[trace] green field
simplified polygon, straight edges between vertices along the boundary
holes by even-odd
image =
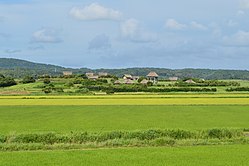
[[[91,105],[95,106],[100,105],[151,105],[249,105],[249,97],[217,97],[213,96],[215,97],[192,97],[186,98],[182,97],[176,98],[178,97],[158,98],[114,98],[79,98],[74,98],[76,99],[70,98],[57,98],[53,99],[45,98],[26,98],[28,99],[22,98],[24,99],[16,98],[1,98],[1,103],[0,105],[7,105],[5,106],[14,105],[32,105],[30,106],[39,105],[37,106],[44,105],[71,105],[69,106],[76,105]]]
[[[17,166],[51,165],[55,165],[66,166],[70,165],[74,166],[83,165],[106,166],[115,166],[119,165],[124,166],[132,165],[147,166],[155,165],[162,166],[209,166],[216,166],[220,165],[233,166],[247,166],[249,162],[249,145],[230,145],[228,146],[209,146],[170,148],[137,148],[115,149],[82,150],[74,151],[47,151],[25,152],[0,152],[0,165],[8,166],[19,165]]]
[[[84,132],[97,133],[120,131],[134,132],[139,131],[147,131],[150,129],[158,129],[162,130],[166,129],[192,131],[215,129],[246,129],[242,136],[232,138],[226,137],[219,139],[203,138],[199,140],[182,138],[173,146],[160,144],[159,148],[150,143],[155,140],[142,140],[145,144],[140,147],[136,143],[136,139],[131,140],[132,147],[128,148],[115,145],[115,139],[109,140],[114,146],[103,146],[104,148],[99,144],[95,147],[88,147],[86,142],[82,148],[74,148],[82,150],[64,150],[68,148],[58,148],[59,150],[42,150],[25,151],[26,144],[18,141],[1,143],[7,146],[23,146],[22,151],[14,152],[7,150],[0,151],[0,165],[185,165],[247,165],[249,152],[248,138],[247,134],[249,127],[249,94],[189,94],[156,95],[151,94],[129,95],[111,95],[107,96],[103,95],[87,96],[0,96],[0,143],[3,135],[8,136],[10,141],[21,134],[33,134],[54,132],[60,135],[67,134],[70,138],[70,133]],[[165,137],[159,138],[162,140],[169,140]],[[35,144],[30,144],[30,146],[38,146]],[[62,144],[54,145],[60,147]],[[198,140],[200,144],[195,144]],[[40,146],[50,146],[48,144]],[[122,141],[122,139],[116,141]]]
[[[163,106],[157,105],[159,106],[0,106],[0,115],[1,119],[0,124],[0,133],[23,132],[35,132],[54,131],[58,132],[83,131],[101,131],[124,130],[156,129],[196,129],[219,128],[249,128],[249,106],[227,106],[223,105],[219,106]]]

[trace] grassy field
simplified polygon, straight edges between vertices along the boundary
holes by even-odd
[[[72,100],[70,99],[60,98],[54,99],[42,98],[38,99],[32,98],[27,99],[13,98],[12,99],[6,98],[1,98],[1,102],[0,105],[8,105],[6,106],[13,105],[94,105],[92,106],[101,105],[249,105],[249,98],[245,97],[241,98],[237,97],[218,98],[213,97],[213,98],[209,97],[205,98],[206,97],[188,98],[182,98],[178,97],[180,98],[132,98],[134,99],[128,98],[83,98],[79,99],[77,98]]]
[[[218,128],[249,128],[249,106],[231,106],[227,105],[207,106],[137,106],[132,106],[0,106],[0,115],[1,119],[0,124],[0,133],[23,132],[35,132],[54,131],[58,132],[83,131],[96,131],[129,130],[152,129],[195,129]]]
[[[85,131],[98,133],[110,131],[136,131],[152,129],[181,129],[191,131],[219,128],[249,129],[249,94],[239,94],[235,93],[227,94],[202,94],[184,93],[186,94],[154,95],[150,94],[130,95],[114,95],[104,96],[100,95],[90,96],[0,96],[0,139],[2,134],[11,136],[12,135],[24,133],[48,133],[50,132],[70,134],[72,132],[83,132]],[[160,147],[147,147],[119,148],[79,150],[56,150],[36,151],[0,152],[0,165],[69,165],[158,165],[243,165],[248,165],[249,146],[247,142],[243,142],[247,145],[242,145],[243,141],[228,140],[228,144],[235,144],[233,145],[226,145],[188,146]],[[221,141],[217,139],[213,141]]]
[[[75,166],[80,165],[109,166],[114,166],[118,165],[125,166],[131,165],[148,166],[154,165],[163,166],[165,165],[170,166],[216,166],[220,165],[233,166],[247,166],[249,162],[249,145],[230,145],[228,146],[209,146],[170,148],[137,148],[115,149],[82,150],[74,151],[47,151],[25,152],[0,152],[0,165],[8,166],[19,165],[17,166],[38,165],[58,165],[62,166],[75,165]]]

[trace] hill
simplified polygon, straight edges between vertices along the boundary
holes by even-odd
[[[249,80],[249,70],[224,70],[202,69],[178,69],[172,70],[174,69],[156,68],[137,68],[115,69],[95,69],[95,70],[87,68],[74,69],[72,68],[67,68],[60,66],[53,65],[47,64],[36,63],[18,59],[6,58],[0,58],[0,73],[6,75],[11,76],[17,78],[22,77],[26,75],[41,75],[45,74],[54,75],[61,75],[63,71],[68,70],[72,71],[76,74],[82,74],[86,72],[107,72],[114,75],[121,76],[124,74],[130,74],[134,75],[143,76],[147,75],[150,71],[154,71],[158,73],[161,77],[165,77],[165,78],[169,77],[176,76],[180,78],[192,77],[208,79],[238,79]]]

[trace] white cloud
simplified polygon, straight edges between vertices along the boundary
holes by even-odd
[[[72,16],[77,19],[82,20],[120,20],[122,16],[122,13],[119,11],[109,8],[107,8],[96,3],[93,3],[88,6],[86,6],[83,8],[75,7],[71,9],[70,14]]]
[[[157,35],[153,33],[145,31],[141,26],[137,20],[135,19],[129,19],[121,23],[120,28],[122,37],[126,39],[130,40],[134,42],[153,42],[157,40]]]
[[[249,32],[243,31],[238,31],[238,32],[230,36],[227,36],[223,37],[223,40],[224,44],[230,46],[249,47]]]
[[[182,30],[186,28],[187,26],[188,25],[182,24],[178,22],[174,19],[168,19],[165,24],[165,27],[173,30]]]
[[[33,42],[44,43],[58,43],[62,41],[59,37],[56,30],[49,28],[44,28],[42,29],[41,29],[33,33],[32,40]]]
[[[209,29],[205,26],[201,24],[194,21],[193,20],[190,24],[191,27],[195,29],[202,30],[206,30]]]
[[[245,9],[249,9],[249,0],[241,0],[240,3],[240,8]]]

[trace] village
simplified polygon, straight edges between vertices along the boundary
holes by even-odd
[[[117,79],[117,80],[113,83],[117,85],[120,84],[133,84],[138,83],[146,85],[147,84],[150,82],[154,84],[158,83],[160,77],[156,72],[152,71],[145,76],[134,76],[130,74],[125,74],[120,78]],[[106,78],[111,75],[108,74],[110,73],[104,72],[95,73],[91,72],[87,72],[89,73],[85,73],[85,76],[90,80],[96,80],[102,78]],[[73,74],[73,72],[71,71],[63,71],[63,75],[66,76],[72,76]],[[167,79],[165,80],[172,81],[176,81],[180,79],[177,77],[170,77]],[[188,83],[196,83],[191,79],[185,81]],[[138,80],[141,79],[140,81]]]
[[[123,84],[134,84],[138,83],[144,85],[151,84],[157,84],[159,80],[160,77],[156,72],[152,71],[145,76],[134,76],[130,74],[125,74],[120,78],[114,81],[115,86],[116,85]],[[97,73],[89,72],[85,74],[88,80],[97,80],[101,78],[106,78],[111,75],[108,74],[110,73],[105,72],[101,72]],[[178,81],[180,79],[178,77],[174,76],[175,77],[164,78],[165,81],[169,81],[174,82]],[[63,75],[66,76],[72,76],[74,72],[70,71],[63,71]],[[187,79],[183,81],[186,83],[193,84],[197,83],[192,79]],[[200,80],[205,81],[204,79],[200,79]]]

